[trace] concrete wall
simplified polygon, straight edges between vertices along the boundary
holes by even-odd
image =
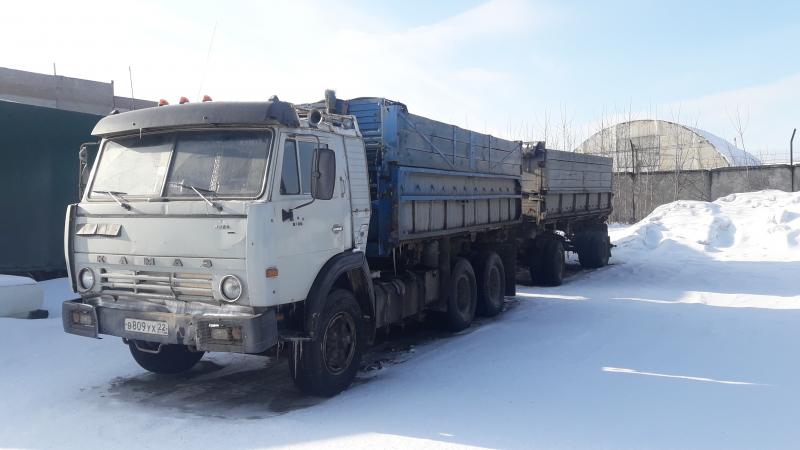
[[[134,105],[136,109],[155,106],[158,104],[151,101],[115,96],[113,83],[107,83],[55,75],[48,75],[0,67],[0,100],[4,100],[24,104],[102,116],[109,114],[115,108],[122,112],[130,110]]]
[[[795,168],[795,170],[793,170],[794,178],[793,189],[791,190],[796,191],[800,190],[800,169]]]
[[[736,168],[737,170],[724,169],[711,172],[712,182],[711,201],[733,193],[764,190],[765,189],[775,189],[787,191],[791,191],[792,169],[788,164],[778,166],[765,166]]]
[[[800,169],[787,165],[773,165],[767,166],[722,168],[710,170],[698,170],[675,172],[669,171],[634,174],[630,173],[614,173],[614,209],[610,221],[615,222],[631,223],[642,219],[659,206],[677,200],[713,201],[721,197],[734,193],[773,189],[787,191],[800,191]],[[792,188],[792,175],[795,181]]]

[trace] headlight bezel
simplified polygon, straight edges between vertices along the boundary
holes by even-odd
[[[85,267],[79,270],[77,278],[77,286],[81,292],[87,292],[93,289],[97,281],[96,275],[92,269],[88,267]],[[87,275],[91,277],[91,283],[84,283],[84,275]]]
[[[219,290],[222,300],[226,302],[231,303],[238,301],[242,296],[244,289],[242,281],[237,276],[233,275],[226,275],[220,279],[219,286]],[[230,292],[226,292],[226,282],[234,282],[238,287],[238,293],[235,297],[230,295],[229,296]]]

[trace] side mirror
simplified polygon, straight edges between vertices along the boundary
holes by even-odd
[[[336,164],[334,151],[328,148],[315,148],[313,158],[311,184],[311,194],[313,199],[326,200],[330,200],[333,196],[336,178]]]

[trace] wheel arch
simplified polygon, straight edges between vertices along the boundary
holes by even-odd
[[[365,255],[361,252],[352,252],[348,251],[334,256],[325,263],[313,282],[306,300],[306,316],[304,322],[308,336],[313,340],[318,339],[314,332],[329,292],[335,288],[342,288],[350,290],[356,298],[361,309],[365,324],[368,340],[372,341],[375,329],[374,324],[375,317],[374,310],[374,290]]]

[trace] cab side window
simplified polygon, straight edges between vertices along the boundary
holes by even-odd
[[[317,146],[317,141],[298,141],[287,139],[284,145],[284,149],[280,193],[283,195],[311,194],[311,174],[313,162],[313,156],[314,150]],[[320,147],[327,148],[327,144],[319,143]]]
[[[311,172],[313,161],[313,153],[316,146],[316,142],[300,141],[302,142],[298,142],[298,148],[302,188],[302,194],[311,194]]]
[[[284,146],[283,160],[282,167],[280,193],[283,195],[296,195],[300,193],[300,185],[298,173],[298,166],[296,144],[295,140],[290,140],[286,139]]]

